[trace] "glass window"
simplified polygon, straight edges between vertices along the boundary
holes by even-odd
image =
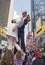
[[[42,10],[40,7],[39,11],[41,12]]]
[[[43,3],[45,2],[40,2],[41,5],[45,4]]]
[[[37,15],[37,13],[39,12],[35,11],[35,15]]]
[[[8,42],[4,40],[1,40],[1,45],[7,46],[8,44]]]
[[[37,10],[37,5],[36,8]]]
[[[38,4],[40,1],[41,0],[37,0]]]
[[[43,24],[45,24],[45,21],[43,21]]]
[[[34,18],[34,12],[32,10],[32,18]]]
[[[41,9],[44,10],[45,9],[44,6],[41,6]]]
[[[39,12],[45,12],[44,7],[41,7],[39,10]]]
[[[38,19],[38,15],[36,18]]]
[[[45,19],[45,16],[42,16],[42,19]]]
[[[36,3],[37,4],[38,4],[37,0]]]

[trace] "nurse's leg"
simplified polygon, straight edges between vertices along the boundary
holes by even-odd
[[[21,48],[17,43],[15,38],[14,42],[14,46],[15,46],[17,50],[21,50]]]
[[[12,46],[13,42],[13,37],[11,37],[9,36],[7,40],[8,40],[9,46],[8,44],[8,49],[11,50],[13,49],[13,44]]]

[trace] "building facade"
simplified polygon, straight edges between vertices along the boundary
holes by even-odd
[[[11,22],[10,21],[13,17],[14,13],[13,15],[14,11],[14,0],[0,0],[0,26],[6,27],[7,26],[7,22]]]
[[[32,26],[32,28],[33,32],[36,27],[36,22],[39,16],[41,16],[42,22],[43,25],[45,22],[45,0],[31,0],[31,14]]]
[[[0,0],[0,48],[3,48],[8,45],[8,43],[6,37],[6,29],[4,27],[8,26],[6,25],[11,25],[8,23],[10,23],[14,16],[14,0]]]

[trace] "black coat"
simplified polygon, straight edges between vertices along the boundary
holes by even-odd
[[[18,27],[18,41],[19,39],[20,37],[21,39],[21,47],[25,53],[25,48],[24,37],[24,30],[25,26],[28,22],[27,18],[26,20],[25,18],[24,23],[19,29]],[[18,42],[18,43],[19,43],[20,42]]]
[[[0,49],[0,55],[2,53],[2,49]]]
[[[32,65],[45,65],[42,59],[38,58],[37,58],[33,61]]]
[[[24,28],[27,23],[28,23],[27,18],[26,20],[25,18],[24,23],[19,29],[18,27],[18,35],[24,33]]]

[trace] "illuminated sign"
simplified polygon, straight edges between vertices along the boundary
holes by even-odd
[[[4,36],[5,38],[6,36],[6,31],[7,33],[6,29],[0,26],[0,35]]]
[[[41,17],[39,17],[36,23],[36,32],[37,32],[42,28],[41,21]]]

